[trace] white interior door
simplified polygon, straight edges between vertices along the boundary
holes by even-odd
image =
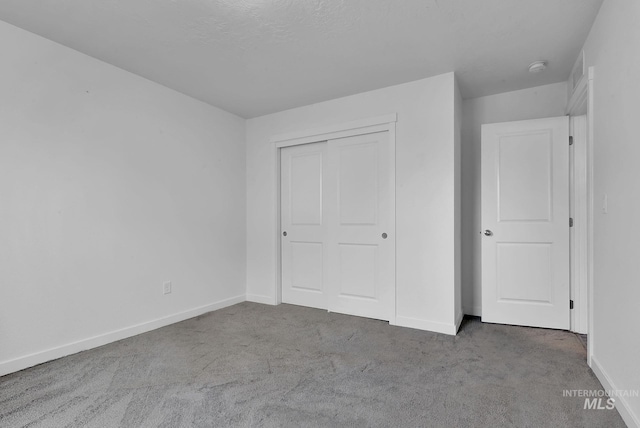
[[[326,258],[326,221],[324,187],[326,164],[327,142],[288,147],[281,149],[281,197],[282,265],[282,302],[318,308],[327,309],[326,274],[327,267]]]
[[[482,125],[482,169],[481,173],[483,238],[482,245],[482,320],[487,322],[564,329],[569,329],[570,316],[569,303],[569,260],[569,127],[568,117]]]
[[[329,311],[386,320],[391,320],[395,303],[395,231],[393,226],[390,178],[389,132],[380,132],[329,141],[328,149],[327,202],[329,229],[328,239],[329,281]]]

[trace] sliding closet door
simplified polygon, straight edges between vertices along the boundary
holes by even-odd
[[[326,220],[324,187],[323,183],[326,167],[327,143],[314,143],[281,149],[281,205],[282,281],[282,302],[318,308],[327,309],[326,277],[327,263],[325,238],[326,232]]]
[[[329,271],[329,311],[386,320],[390,320],[394,311],[395,297],[395,230],[392,220],[391,180],[389,136],[388,131],[333,140],[328,142],[328,173],[325,181],[327,192],[328,257]]]

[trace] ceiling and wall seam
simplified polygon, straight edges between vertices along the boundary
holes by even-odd
[[[204,1],[150,0],[68,0],[64,2],[45,0],[3,0],[0,4],[0,19],[242,117],[250,118],[455,71],[464,99],[565,81],[603,0],[529,1],[500,0],[441,2],[434,0],[355,0],[351,1],[231,0]],[[527,66],[534,60],[548,60],[548,69],[536,75],[527,72]]]

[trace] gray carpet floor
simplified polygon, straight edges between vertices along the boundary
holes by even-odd
[[[66,357],[0,378],[0,427],[221,427],[228,426],[273,427],[491,427],[624,427],[617,410],[583,410],[584,398],[563,397],[562,390],[603,388],[586,364],[585,350],[576,335],[562,331],[484,324],[476,318],[465,319],[457,337],[391,326],[384,322],[289,305],[271,306],[243,303],[118,342]]]

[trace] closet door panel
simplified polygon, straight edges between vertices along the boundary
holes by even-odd
[[[327,267],[326,224],[324,187],[327,143],[316,143],[285,148],[281,150],[281,220],[282,302],[318,308],[327,309],[326,274]]]
[[[379,319],[390,320],[393,311],[394,275],[394,239],[389,212],[391,208],[389,181],[388,132],[383,132],[333,140],[329,141],[328,146],[327,206],[329,282],[328,286],[330,311]]]

